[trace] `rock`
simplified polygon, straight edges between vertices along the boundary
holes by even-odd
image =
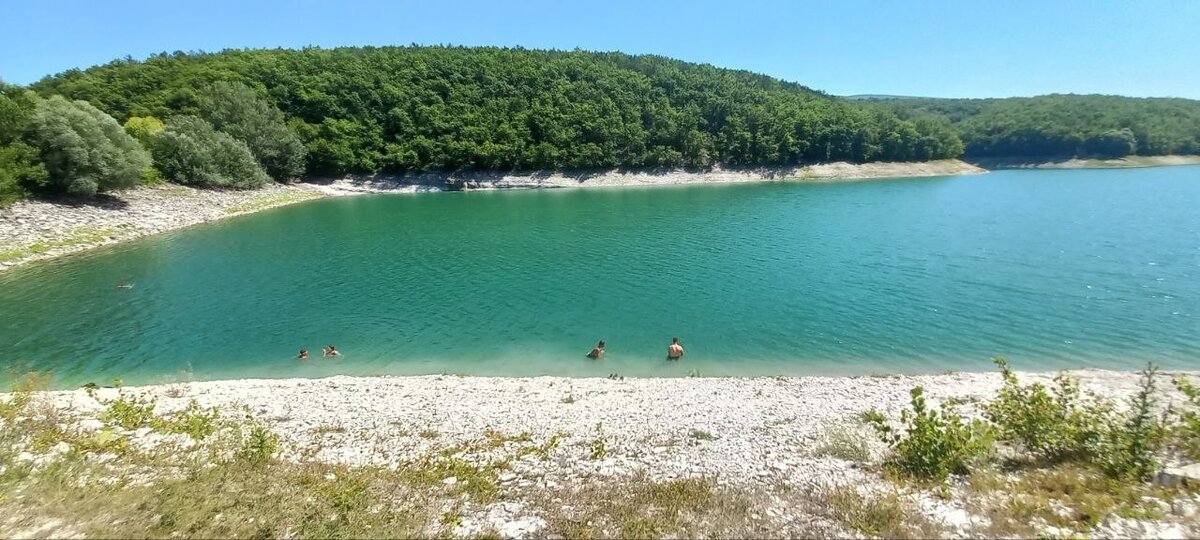
[[[502,483],[506,483],[514,480],[518,477],[516,474],[510,472],[506,472],[498,475],[498,480]]]
[[[105,423],[92,417],[79,421],[78,426],[81,430],[90,432],[102,430]]]
[[[1166,487],[1187,486],[1200,486],[1200,462],[1183,466],[1167,468],[1159,472],[1154,479],[1154,484],[1160,486]]]
[[[534,516],[527,516],[506,522],[497,527],[497,531],[501,537],[508,538],[525,538],[533,536],[546,526],[546,522],[542,518]]]
[[[70,452],[72,448],[70,444],[66,442],[59,442],[51,448],[51,453],[55,455],[59,455],[64,454]]]
[[[153,429],[148,427],[144,427],[138,429],[134,431],[134,436],[140,438],[145,437],[154,431]]]
[[[443,479],[442,483],[446,485],[455,485],[458,481],[459,480],[455,477],[451,476],[444,479]]]
[[[31,462],[35,460],[36,456],[29,452],[20,452],[15,459],[19,462]]]

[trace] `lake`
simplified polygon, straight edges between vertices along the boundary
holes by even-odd
[[[148,238],[11,271],[0,277],[2,365],[9,372],[34,368],[54,371],[59,387],[123,378],[127,384],[227,378],[440,373],[519,376],[537,375],[598,376],[833,375],[992,369],[991,356],[1006,355],[1018,370],[1092,367],[1136,369],[1150,359],[1167,368],[1196,368],[1200,352],[1200,166],[1143,169],[1001,171],[975,176],[830,184],[776,183],[745,185],[381,195],[320,200]],[[666,363],[664,350],[675,335],[687,349],[682,362]],[[595,363],[584,356],[599,338],[608,342],[605,358]],[[331,342],[345,354],[334,360],[320,358],[321,347]],[[294,358],[302,346],[314,357],[303,364]]]

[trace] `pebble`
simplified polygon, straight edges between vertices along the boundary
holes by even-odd
[[[394,466],[431,456],[453,447],[477,445],[493,432],[512,437],[529,432],[529,442],[508,441],[500,447],[457,452],[454,457],[478,464],[508,460],[513,470],[498,471],[496,479],[510,489],[573,489],[597,473],[645,478],[654,481],[701,477],[718,479],[723,485],[771,490],[782,482],[799,489],[848,484],[870,491],[894,489],[876,474],[835,459],[807,458],[805,448],[820,441],[829,427],[852,422],[859,412],[873,408],[894,416],[908,403],[910,387],[921,384],[932,402],[950,397],[991,395],[1002,383],[997,373],[968,373],[902,377],[690,378],[625,379],[617,393],[606,379],[447,377],[331,377],[324,379],[239,380],[198,382],[125,389],[155,398],[161,413],[182,409],[194,398],[201,407],[237,408],[243,404],[258,412],[289,448],[321,448],[315,458],[336,464]],[[545,525],[525,509],[511,504],[464,511],[462,524],[481,534],[495,529],[510,537],[535,536]],[[1083,389],[1120,399],[1134,392],[1138,377],[1127,372],[1077,370]],[[986,522],[949,503],[920,509],[926,516],[958,528],[963,536]],[[95,417],[95,401],[79,391],[52,392],[56,406],[67,416]],[[562,413],[561,399],[564,386],[595,405]],[[186,440],[138,429],[135,442],[184,445]],[[722,439],[699,445],[687,444],[689,432],[698,424]],[[521,448],[541,448],[557,435],[557,444],[547,456],[539,451],[512,460]],[[763,507],[758,517],[772,523],[795,518],[786,509],[782,516]],[[344,428],[336,437],[321,437],[314,429],[320,425]],[[591,452],[598,437],[604,438],[605,457],[594,460]],[[1054,374],[1022,374],[1024,380],[1044,382]],[[441,479],[448,486],[464,484],[456,475]],[[1155,533],[1122,523],[1121,531]],[[438,437],[419,437],[422,430],[437,431]],[[882,449],[874,439],[866,441],[874,452]],[[17,458],[29,461],[36,457],[27,452]]]

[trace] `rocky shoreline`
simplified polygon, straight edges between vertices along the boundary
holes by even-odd
[[[1048,159],[1043,157],[1033,158],[989,158],[972,160],[973,164],[990,170],[1007,169],[1115,169],[1197,165],[1200,164],[1200,156],[1191,155],[1141,156],[1132,155],[1121,158],[1070,158]]]
[[[921,385],[932,402],[955,402],[968,411],[992,396],[1002,383],[997,373],[952,373],[920,376],[611,379],[450,377],[334,377],[322,379],[239,380],[183,383],[133,388],[44,392],[60,412],[83,429],[100,429],[103,404],[122,393],[153,399],[162,413],[183,410],[190,402],[227,411],[242,411],[262,421],[283,438],[285,459],[396,469],[434,454],[481,464],[501,460],[509,467],[497,478],[502,487],[519,497],[581,484],[634,478],[654,482],[701,478],[760,497],[761,507],[753,509],[767,535],[813,534],[816,517],[784,493],[820,493],[846,485],[865,493],[897,493],[941,536],[978,537],[988,531],[989,519],[966,502],[967,481],[954,481],[945,493],[912,486],[898,488],[868,463],[881,457],[884,447],[856,418],[866,410],[877,410],[894,419],[908,403],[910,388]],[[1200,492],[1189,498],[1175,500],[1170,512],[1156,520],[1111,517],[1095,527],[1093,537],[1196,537]],[[469,537],[493,530],[510,537],[536,537],[545,520],[522,513],[529,500],[510,500],[468,512],[452,536]],[[1120,400],[1137,391],[1137,373],[1082,369],[1074,372],[1083,389]],[[828,455],[820,449],[840,432],[867,443],[871,458],[862,463]],[[147,429],[126,433],[136,446],[151,450],[171,438]],[[1048,382],[1049,373],[1020,374],[1023,380]],[[462,480],[447,476],[445,484]],[[1056,536],[1048,527],[1042,534]]]
[[[0,272],[20,265],[136,238],[165,232],[215,220],[322,197],[321,192],[305,184],[284,185],[272,184],[261,189],[249,191],[205,190],[176,185],[140,187],[93,200],[35,200],[21,201],[7,208],[0,208]]]
[[[857,164],[843,162],[789,167],[734,168],[699,170],[665,169],[631,170],[607,169],[587,171],[501,172],[467,172],[356,176],[335,179],[313,180],[314,185],[331,195],[345,195],[365,193],[410,193],[434,191],[570,188],[598,188],[705,184],[732,184],[776,181],[839,182],[891,178],[912,178],[980,174],[988,171],[959,160],[938,160],[926,162],[880,162]]]

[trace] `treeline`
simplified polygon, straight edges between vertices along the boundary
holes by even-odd
[[[546,169],[551,168],[756,166],[828,161],[908,161],[952,157],[961,153],[961,145],[944,124],[932,119],[905,121],[886,109],[852,103],[769,77],[650,56],[492,48],[392,47],[288,50],[232,50],[214,54],[163,54],[143,61],[123,60],[83,71],[71,70],[32,85],[40,95],[60,95],[89,102],[119,120],[148,116],[164,119],[177,115],[204,116],[202,88],[219,81],[245,84],[285,114],[288,129],[302,140],[307,153],[305,172],[310,175],[469,169]]]
[[[888,107],[904,118],[933,116],[949,123],[965,146],[965,157],[972,158],[1120,157],[1130,155],[1200,154],[1200,101],[1169,98],[1135,98],[1099,95],[1049,95],[1030,98],[984,99],[887,99],[874,101]]]
[[[69,70],[24,88],[0,84],[0,203],[37,191],[88,194],[161,180],[205,186],[245,189],[273,180],[358,173],[452,170],[523,170],[634,167],[770,166],[822,162],[919,161],[962,156],[1036,156],[1200,153],[1200,101],[1148,100],[1101,96],[1056,96],[1000,100],[844,100],[767,76],[656,57],[594,52],[452,47],[366,47],[292,50],[230,50],[218,53],[164,53],[142,61],[126,59],[85,70]]]

